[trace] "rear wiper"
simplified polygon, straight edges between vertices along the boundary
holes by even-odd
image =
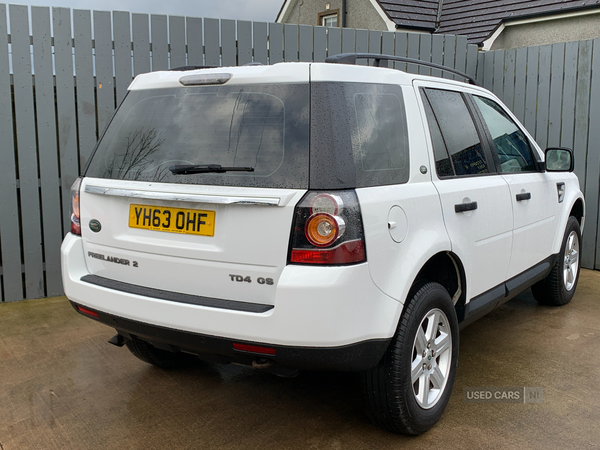
[[[206,165],[174,165],[169,167],[169,169],[172,173],[185,175],[189,174],[210,173],[223,173],[233,171],[238,171],[253,172],[255,168],[251,167],[223,167],[218,164],[210,164]]]

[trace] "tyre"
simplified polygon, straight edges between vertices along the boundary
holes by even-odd
[[[145,362],[164,369],[173,369],[193,366],[199,363],[200,361],[198,357],[186,353],[178,352],[176,353],[156,348],[149,343],[139,339],[127,340],[126,345],[130,352],[139,359]]]
[[[575,217],[571,216],[567,223],[560,252],[554,265],[546,278],[532,286],[532,293],[535,299],[542,305],[561,306],[570,302],[575,292],[578,281],[580,269],[580,251],[581,233],[579,223]]]
[[[362,374],[362,378],[367,414],[374,422],[384,428],[397,433],[416,435],[424,432],[438,422],[449,400],[455,377],[458,358],[459,342],[459,331],[455,308],[447,291],[439,283],[427,282],[418,285],[411,290],[397,329],[388,349],[379,364]]]

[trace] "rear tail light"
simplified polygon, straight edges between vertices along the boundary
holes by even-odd
[[[80,189],[82,178],[77,178],[73,184],[70,191],[71,195],[71,206],[70,210],[71,232],[76,235],[81,235],[80,212]]]
[[[358,199],[354,190],[327,192],[314,191],[308,192],[298,204],[295,209],[290,248],[289,263],[296,264],[322,264],[337,265],[354,264],[366,261],[366,254],[361,213]]]

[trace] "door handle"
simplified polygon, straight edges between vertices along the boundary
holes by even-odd
[[[463,212],[476,210],[478,206],[477,202],[473,202],[469,203],[455,204],[455,212],[458,213]]]
[[[516,194],[516,200],[518,201],[522,201],[531,199],[531,193],[527,193],[529,192],[525,193]]]

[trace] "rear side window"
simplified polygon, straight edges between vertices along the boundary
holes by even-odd
[[[399,86],[361,83],[318,82],[311,85],[311,138],[310,183],[311,189],[332,189],[355,188],[406,183],[409,175],[407,125],[402,91]]]
[[[481,142],[470,113],[461,94],[457,92],[434,89],[425,89],[426,95],[424,101],[430,103],[425,106],[436,157],[436,168],[440,177],[454,175],[458,176],[484,174],[490,172],[487,160]],[[452,173],[448,166],[450,162]]]
[[[85,176],[104,178],[158,182],[258,187],[308,188],[309,102],[309,85],[283,85],[210,86],[130,91],[99,143]],[[216,164],[228,167],[253,167],[255,172],[237,172],[179,175],[171,173],[169,167],[175,165],[203,165]]]

